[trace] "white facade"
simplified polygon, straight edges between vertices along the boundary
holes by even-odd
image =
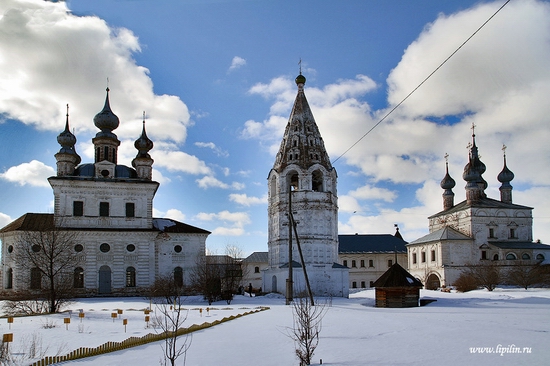
[[[62,149],[55,155],[57,162],[57,175],[48,179],[54,194],[54,214],[26,214],[0,230],[2,249],[3,290],[9,293],[29,290],[30,269],[15,261],[15,255],[22,245],[21,232],[37,230],[37,221],[52,226],[57,230],[70,232],[75,234],[73,247],[79,263],[74,267],[76,292],[87,295],[104,294],[140,294],[160,276],[173,276],[177,283],[190,285],[190,272],[200,258],[205,255],[205,241],[210,232],[167,218],[153,218],[153,200],[159,185],[151,177],[153,160],[148,154],[154,145],[146,136],[144,123],[142,134],[135,143],[137,154],[133,162],[133,168],[117,164],[117,149],[120,143],[113,131],[119,124],[118,117],[111,111],[107,94],[105,107],[94,119],[94,123],[100,130],[94,139],[95,163],[80,164],[80,158],[74,149],[76,139],[69,130],[68,115],[65,130],[57,137]]]
[[[431,289],[453,285],[465,268],[470,265],[493,264],[507,268],[518,265],[533,264],[550,258],[550,246],[539,243],[533,243],[532,226],[532,208],[512,203],[512,187],[510,183],[514,176],[507,166],[504,157],[504,167],[497,179],[502,183],[500,200],[488,198],[485,193],[487,183],[482,179],[482,174],[485,170],[485,165],[480,161],[474,136],[470,151],[469,161],[464,170],[463,177],[466,182],[466,200],[454,206],[454,194],[451,189],[456,185],[448,172],[440,184],[445,191],[443,195],[444,210],[429,218],[429,234],[412,242],[407,245],[409,272]]]

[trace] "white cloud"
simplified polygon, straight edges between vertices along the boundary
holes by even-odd
[[[0,228],[2,228],[13,221],[13,220],[10,216],[0,212]]]
[[[216,213],[206,213],[202,212],[195,216],[197,219],[210,222],[217,222],[221,225],[212,230],[212,235],[227,236],[240,236],[245,234],[244,226],[250,224],[251,220],[248,213],[244,212],[231,212],[226,210]]]
[[[195,142],[195,146],[197,146],[203,148],[208,148],[212,150],[217,156],[226,157],[230,156],[228,152],[223,150],[217,146],[212,142]]]
[[[105,21],[94,16],[74,16],[68,9],[65,2],[5,0],[0,3],[0,56],[0,94],[0,114],[43,129],[62,132],[64,126],[65,104],[69,102],[71,128],[76,129],[77,139],[85,131],[96,131],[91,118],[103,108],[107,76],[109,83],[112,109],[122,122],[117,132],[122,136],[138,136],[141,129],[141,110],[147,111],[148,134],[154,140],[168,140],[181,142],[185,140],[188,128],[191,124],[187,107],[178,97],[169,95],[155,95],[147,69],[136,64],[133,54],[141,51],[138,38],[129,30],[124,28],[110,28]]]
[[[392,202],[397,198],[397,193],[384,188],[375,187],[368,185],[359,188],[355,190],[348,192],[349,195],[357,199],[366,200],[382,200],[388,202]]]
[[[33,159],[30,163],[23,163],[17,166],[10,167],[6,172],[0,174],[0,178],[18,184],[22,186],[27,185],[41,187],[50,187],[47,178],[56,175],[55,171],[52,167],[48,166],[41,162]]]
[[[234,202],[240,205],[250,207],[248,206],[263,204],[267,204],[267,194],[262,197],[255,197],[249,196],[246,194],[230,194],[229,197],[230,201]]]
[[[245,59],[238,56],[235,56],[232,60],[231,66],[229,68],[229,72],[242,67],[246,65],[246,61]]]
[[[213,176],[204,176],[204,177],[196,180],[199,187],[204,189],[213,188],[229,189],[240,190],[245,189],[244,183],[234,182],[230,185],[219,180]]]
[[[179,151],[155,150],[153,154],[151,151],[152,156],[155,160],[155,165],[165,168],[170,171],[180,171],[185,173],[197,175],[204,174],[212,174],[211,169],[207,166],[205,162],[192,155]]]

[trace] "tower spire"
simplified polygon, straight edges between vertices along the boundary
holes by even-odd
[[[468,203],[476,202],[487,196],[484,191],[487,187],[487,183],[482,176],[486,169],[485,163],[481,162],[475,138],[475,124],[472,123],[472,143],[468,145],[469,153],[469,161],[464,169],[463,178],[467,183],[466,186],[466,198]]]

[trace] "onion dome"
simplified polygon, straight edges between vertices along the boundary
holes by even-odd
[[[140,137],[135,141],[134,145],[135,147],[138,151],[137,158],[142,157],[150,158],[150,155],[148,153],[153,147],[154,146],[153,142],[149,139],[146,133],[145,126],[145,120],[143,120],[143,124],[142,133]],[[145,111],[144,114],[145,116]]]
[[[101,130],[96,136],[97,137],[103,136],[116,138],[116,136],[111,132],[119,126],[119,119],[112,111],[110,107],[109,98],[109,88],[106,89],[107,94],[106,95],[105,104],[103,110],[97,114],[94,118],[94,122],[95,126]]]
[[[475,134],[472,135],[473,143],[470,148],[469,161],[464,169],[463,178],[466,182],[479,183],[484,184],[484,188],[488,187],[487,186],[487,182],[482,178],[482,174],[486,171],[486,167],[484,163],[479,159],[478,149],[475,142]]]
[[[297,85],[301,84],[305,84],[306,83],[306,79],[301,73],[300,75],[296,77],[295,81]]]
[[[508,169],[506,162],[506,156],[504,153],[504,166],[502,170],[498,175],[497,177],[498,181],[502,183],[504,187],[504,185],[509,185],[510,183],[514,178],[514,173]]]
[[[75,155],[77,158],[76,164],[79,164],[81,160],[80,156],[76,152],[74,147],[77,140],[73,133],[70,132],[69,123],[69,112],[68,114],[69,107],[67,103],[66,125],[64,131],[59,134],[57,138],[58,143],[62,146],[59,153],[63,153],[73,155]]]
[[[448,168],[448,162],[446,162],[446,174],[440,184],[441,188],[446,190],[450,190],[454,188],[456,184],[455,180],[449,175]]]

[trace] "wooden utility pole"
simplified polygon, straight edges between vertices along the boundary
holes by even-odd
[[[289,247],[288,262],[289,268],[288,277],[286,283],[286,305],[290,305],[293,299],[293,279],[292,256],[292,233],[293,229],[292,211],[291,203],[292,191],[292,187],[289,183],[288,189],[289,193],[288,201],[288,211],[289,243]]]

